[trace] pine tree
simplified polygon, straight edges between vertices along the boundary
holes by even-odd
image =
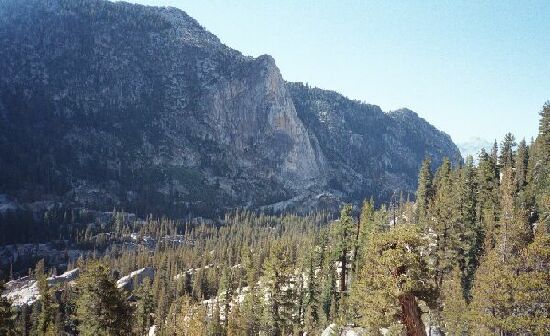
[[[294,303],[292,299],[288,295],[291,290],[289,283],[290,269],[291,263],[288,249],[281,242],[275,242],[271,249],[269,257],[266,262],[265,271],[265,285],[269,295],[268,304],[265,305],[264,323],[266,331],[268,335],[283,335],[292,330],[292,318]]]
[[[419,173],[418,182],[418,186],[416,196],[417,220],[421,225],[425,224],[427,218],[429,206],[433,198],[434,194],[432,182],[433,177],[431,171],[431,160],[428,156],[423,162]]]
[[[402,326],[406,329],[407,335],[425,335],[425,330],[417,300],[421,300],[431,305],[435,302],[436,293],[433,283],[433,274],[428,266],[428,262],[422,252],[426,243],[421,236],[417,227],[412,225],[399,225],[392,230],[375,234],[373,244],[369,247],[367,260],[362,269],[361,279],[354,287],[355,295],[362,295],[363,300],[359,302],[357,319],[360,324],[365,326],[372,330],[380,330],[380,328],[398,328]]]
[[[308,267],[306,275],[307,283],[305,290],[305,301],[304,324],[305,333],[313,334],[319,331],[318,328],[320,321],[320,289],[318,271],[320,271],[321,265],[320,247],[316,246],[309,254],[307,263]]]
[[[495,140],[491,149],[490,156],[491,161],[497,164],[498,160],[498,145],[496,139]]]
[[[521,253],[521,260],[513,282],[514,290],[514,300],[515,306],[514,313],[511,319],[512,329],[523,334],[543,335],[550,330],[550,293],[550,235],[548,231],[548,227],[541,225],[536,229],[534,241]]]
[[[501,143],[500,149],[499,162],[498,162],[500,167],[510,167],[514,166],[514,160],[513,162],[514,154],[514,149],[516,145],[515,138],[512,133],[507,133]]]
[[[206,309],[203,305],[199,305],[194,307],[192,311],[192,315],[188,322],[188,326],[186,336],[196,336],[207,335]]]
[[[518,190],[523,190],[527,183],[527,172],[529,159],[528,148],[524,138],[518,143],[518,148],[516,153],[515,164],[515,177],[516,185]]]
[[[160,335],[168,335],[172,336],[175,335],[178,324],[180,321],[180,313],[179,315],[181,304],[179,299],[171,303],[168,309],[167,308],[168,312],[165,318],[162,321],[154,323],[157,325]]]
[[[539,132],[534,145],[532,158],[530,168],[530,187],[532,195],[535,200],[540,219],[545,225],[550,223],[550,101],[545,103],[540,113],[539,128]]]
[[[358,241],[353,259],[355,267],[353,268],[355,272],[355,270],[361,267],[367,246],[370,244],[371,235],[378,230],[374,218],[375,211],[374,208],[374,202],[372,198],[370,201],[364,200],[361,210],[360,218],[358,223],[359,225]]]
[[[224,334],[224,329],[221,321],[220,312],[220,306],[218,301],[216,299],[216,301],[212,303],[211,313],[212,311],[212,313],[207,325],[207,334],[210,335],[214,335],[219,336]]]
[[[93,262],[88,265],[88,268],[79,281],[78,286],[80,293],[77,302],[77,310],[76,312],[79,323],[78,328],[81,336],[120,336],[132,334],[132,321],[131,308],[127,303],[122,294],[116,287],[114,282],[110,277],[108,268],[97,262]]]
[[[462,285],[462,276],[458,267],[455,267],[449,276],[444,280],[441,292],[443,305],[442,314],[444,325],[443,329],[447,335],[461,336],[467,334],[469,330],[468,319],[468,306],[464,297]]]
[[[484,240],[484,249],[490,249],[494,247],[496,241],[497,227],[499,211],[499,201],[498,196],[499,186],[499,182],[496,164],[494,160],[482,150],[479,158],[479,162],[477,172],[477,208],[476,212],[477,221],[481,223]]]
[[[51,290],[49,288],[46,276],[44,272],[44,260],[38,261],[35,271],[36,283],[40,297],[38,301],[39,313],[35,328],[37,335],[53,335],[57,334],[55,322],[56,312],[56,307]]]
[[[154,300],[150,283],[150,279],[146,278],[143,283],[136,292],[138,298],[138,302],[136,314],[137,324],[137,328],[140,334],[146,334],[152,325],[152,320],[151,318],[154,311]]]
[[[456,246],[458,257],[457,261],[459,266],[462,277],[462,282],[465,296],[469,295],[475,272],[479,263],[479,256],[481,255],[483,243],[483,231],[481,226],[477,219],[477,191],[476,170],[473,163],[473,159],[470,155],[466,160],[465,164],[457,172],[455,189],[456,193],[456,203],[458,206],[459,216],[455,234],[457,238]]]
[[[222,272],[222,275],[220,281],[218,296],[220,307],[221,314],[224,316],[223,323],[224,328],[227,328],[228,321],[230,316],[230,305],[232,301],[233,295],[233,276],[230,267],[225,267]]]
[[[174,317],[173,325],[168,330],[168,334],[178,336],[187,336],[202,335],[202,332],[207,329],[204,324],[203,330],[197,330],[205,321],[205,316],[201,316],[201,312],[197,318],[197,308],[193,304],[191,298],[187,296],[182,296],[174,305],[173,313]],[[196,334],[192,333],[194,332],[199,332]]]
[[[262,299],[260,295],[258,286],[249,287],[249,291],[245,296],[240,309],[243,322],[242,327],[245,335],[256,335],[260,333],[261,325],[261,319],[258,313],[263,310],[263,304]]]
[[[351,268],[349,254],[351,254],[353,249],[353,244],[355,237],[354,232],[356,232],[354,229],[355,227],[352,215],[352,208],[351,204],[345,204],[342,209],[339,220],[335,223],[334,231],[335,247],[336,259],[339,264],[340,274],[339,272],[338,286],[341,298],[347,294],[347,284],[349,279],[348,271],[348,267]]]
[[[232,306],[231,311],[229,314],[227,326],[227,336],[243,336],[247,335],[245,331],[246,329],[246,324],[241,313],[240,305],[236,303]]]
[[[476,278],[474,283],[472,307],[473,319],[479,329],[480,334],[488,334],[499,333],[503,334],[519,332],[533,308],[521,308],[518,303],[525,300],[534,307],[538,307],[538,300],[529,300],[535,292],[518,290],[523,284],[532,290],[530,279],[542,279],[541,274],[530,274],[530,268],[525,269],[526,261],[523,255],[532,238],[526,219],[520,215],[514,205],[515,187],[511,167],[504,167],[500,191],[501,201],[501,214],[499,232],[494,248],[489,250],[483,260],[476,274]]]
[[[501,259],[496,249],[491,249],[483,259],[477,271],[473,289],[472,291],[473,297],[471,305],[473,316],[472,320],[475,325],[475,330],[480,335],[493,335],[507,330],[506,325],[506,318],[511,316],[513,308],[512,302],[513,298],[513,289],[511,285],[513,281],[513,271],[510,265],[510,260],[503,264]]]
[[[12,311],[11,303],[8,299],[0,295],[0,336],[16,336],[15,319],[15,315],[13,309]],[[0,294],[4,292],[5,286],[4,288],[4,283],[0,281]]]
[[[459,229],[458,224],[460,217],[456,194],[459,190],[456,185],[451,167],[450,161],[446,158],[440,167],[437,171],[434,181],[435,196],[430,211],[431,220],[429,224],[430,232],[430,237],[432,237],[435,245],[431,252],[434,264],[436,285],[440,288],[445,275],[453,268],[453,263],[457,258],[457,246],[459,242]]]
[[[532,233],[527,220],[526,215],[522,213],[521,209],[516,206],[516,185],[514,181],[512,167],[506,167],[503,171],[501,180],[500,191],[500,197],[501,211],[499,223],[499,242],[498,246],[500,255],[504,263],[509,256],[516,255],[524,247],[529,243],[532,238]]]

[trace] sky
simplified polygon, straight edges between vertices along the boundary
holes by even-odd
[[[545,101],[550,100],[550,1],[353,1],[324,0],[320,1],[266,0],[133,0],[128,1],[148,5],[177,7],[185,11],[228,46],[254,57],[264,54],[272,54],[285,80],[302,82],[325,89],[335,90],[350,98],[378,105],[385,111],[408,107],[440,129],[451,135],[455,142],[461,142],[477,137],[488,140],[501,139],[506,132],[513,132],[518,139],[535,137],[538,127],[538,113]]]

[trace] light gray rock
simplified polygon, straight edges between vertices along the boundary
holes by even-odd
[[[247,57],[223,44],[184,12],[173,8],[160,8],[100,0],[71,1],[59,0],[3,0],[0,9],[0,115],[0,148],[10,148],[0,152],[0,189],[26,203],[52,197],[66,204],[108,210],[118,207],[144,215],[152,212],[175,216],[213,216],[235,207],[270,210],[306,212],[317,209],[336,210],[342,201],[359,202],[371,196],[381,203],[399,192],[411,193],[415,189],[417,172],[423,158],[429,153],[439,163],[444,155],[459,161],[459,153],[451,139],[410,111],[382,112],[379,107],[350,100],[336,93],[285,82],[272,56]]]

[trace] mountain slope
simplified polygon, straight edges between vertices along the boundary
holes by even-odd
[[[449,136],[439,131],[415,113],[406,109],[385,113],[377,106],[350,100],[335,92],[308,87],[300,83],[287,83],[294,100],[298,115],[307,127],[318,139],[323,153],[327,158],[329,169],[329,187],[342,191],[352,199],[364,199],[374,194],[380,198],[386,200],[402,191],[411,192],[416,189],[417,176],[420,163],[428,155],[433,158],[434,166],[439,166],[444,156],[456,162],[460,161],[460,154]]]
[[[414,115],[385,114],[378,107],[350,101],[338,94],[285,82],[271,56],[247,57],[223,44],[182,11],[172,8],[159,8],[95,0],[3,0],[0,4],[0,104],[0,190],[26,201],[48,198],[74,205],[101,208],[121,207],[147,212],[208,214],[212,209],[242,206],[271,209],[311,208],[333,206],[341,200],[357,200],[373,194],[379,200],[387,200],[390,190],[413,191],[420,160],[429,152],[438,160],[443,156],[457,157],[458,151],[450,139]],[[322,91],[329,110],[315,110],[309,94]],[[322,124],[323,112],[331,122]],[[339,124],[341,117],[349,119]]]

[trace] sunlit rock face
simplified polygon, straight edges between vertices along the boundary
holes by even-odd
[[[176,215],[216,215],[230,208],[241,207],[271,211],[293,211],[306,212],[317,209],[336,209],[342,201],[359,201],[372,195],[380,202],[389,200],[396,192],[414,190],[417,172],[422,159],[429,153],[437,163],[444,155],[459,161],[459,151],[449,138],[409,110],[385,113],[376,106],[352,101],[338,94],[284,81],[272,57],[266,55],[255,58],[247,57],[223,44],[184,12],[173,8],[159,8],[97,0],[78,1],[58,0],[4,0],[0,7],[0,191],[25,202],[48,199],[72,205],[103,209],[122,208],[143,214],[154,213]]]

